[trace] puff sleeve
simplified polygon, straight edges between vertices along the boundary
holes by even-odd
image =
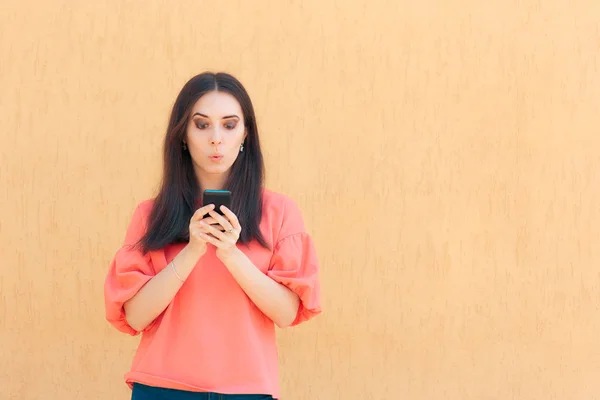
[[[142,250],[134,246],[145,232],[149,208],[143,203],[136,207],[133,216],[126,233],[123,245],[116,253],[112,261],[104,283],[105,312],[107,321],[120,331],[134,336],[140,333],[130,326],[125,318],[124,303],[133,297],[155,274],[149,254],[143,254]],[[154,322],[145,327],[144,332],[154,325]]]
[[[282,224],[270,263],[267,275],[277,282],[284,285],[294,292],[299,296],[300,302],[296,317],[290,326],[297,325],[314,317],[322,312],[319,276],[319,265],[313,240],[305,230],[301,214],[296,204],[288,198],[284,210]]]

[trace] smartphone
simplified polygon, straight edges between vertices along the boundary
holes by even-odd
[[[202,198],[202,206],[210,204],[214,204],[215,206],[214,211],[221,215],[225,215],[219,208],[223,205],[230,209],[231,201],[231,192],[227,190],[204,190]],[[209,216],[208,213],[205,218]]]

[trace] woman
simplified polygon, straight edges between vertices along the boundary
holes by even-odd
[[[134,211],[123,245],[116,253],[105,281],[106,319],[119,330],[132,335],[143,333],[131,369],[125,376],[134,400],[155,399],[264,399],[279,398],[279,391],[275,324],[281,328],[296,325],[321,313],[317,260],[313,243],[304,228],[301,213],[293,200],[263,188],[263,163],[253,105],[240,81],[225,73],[204,73],[194,77],[182,88],[173,107],[164,144],[164,173],[160,190],[155,198],[141,202]],[[221,207],[222,215],[216,212],[214,204],[201,204],[202,192],[208,189],[232,192],[231,208]]]

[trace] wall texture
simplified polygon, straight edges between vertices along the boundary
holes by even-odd
[[[286,400],[380,399],[441,400],[528,399],[590,400],[600,398],[600,155],[600,7],[596,1],[533,0],[315,1],[256,2],[176,1],[87,2],[4,0],[0,6],[0,270],[0,383],[2,399],[127,399],[130,393],[122,381],[138,339],[119,334],[104,321],[102,286],[107,267],[123,236],[135,203],[153,194],[160,172],[160,148],[170,106],[186,79],[206,69],[230,71],[248,87],[257,110],[268,170],[268,186],[298,200],[322,260],[324,314],[308,324],[280,332],[282,388]]]

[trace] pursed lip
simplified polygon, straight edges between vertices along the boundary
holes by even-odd
[[[219,153],[215,153],[210,156],[211,159],[218,160],[223,158],[223,155]]]

